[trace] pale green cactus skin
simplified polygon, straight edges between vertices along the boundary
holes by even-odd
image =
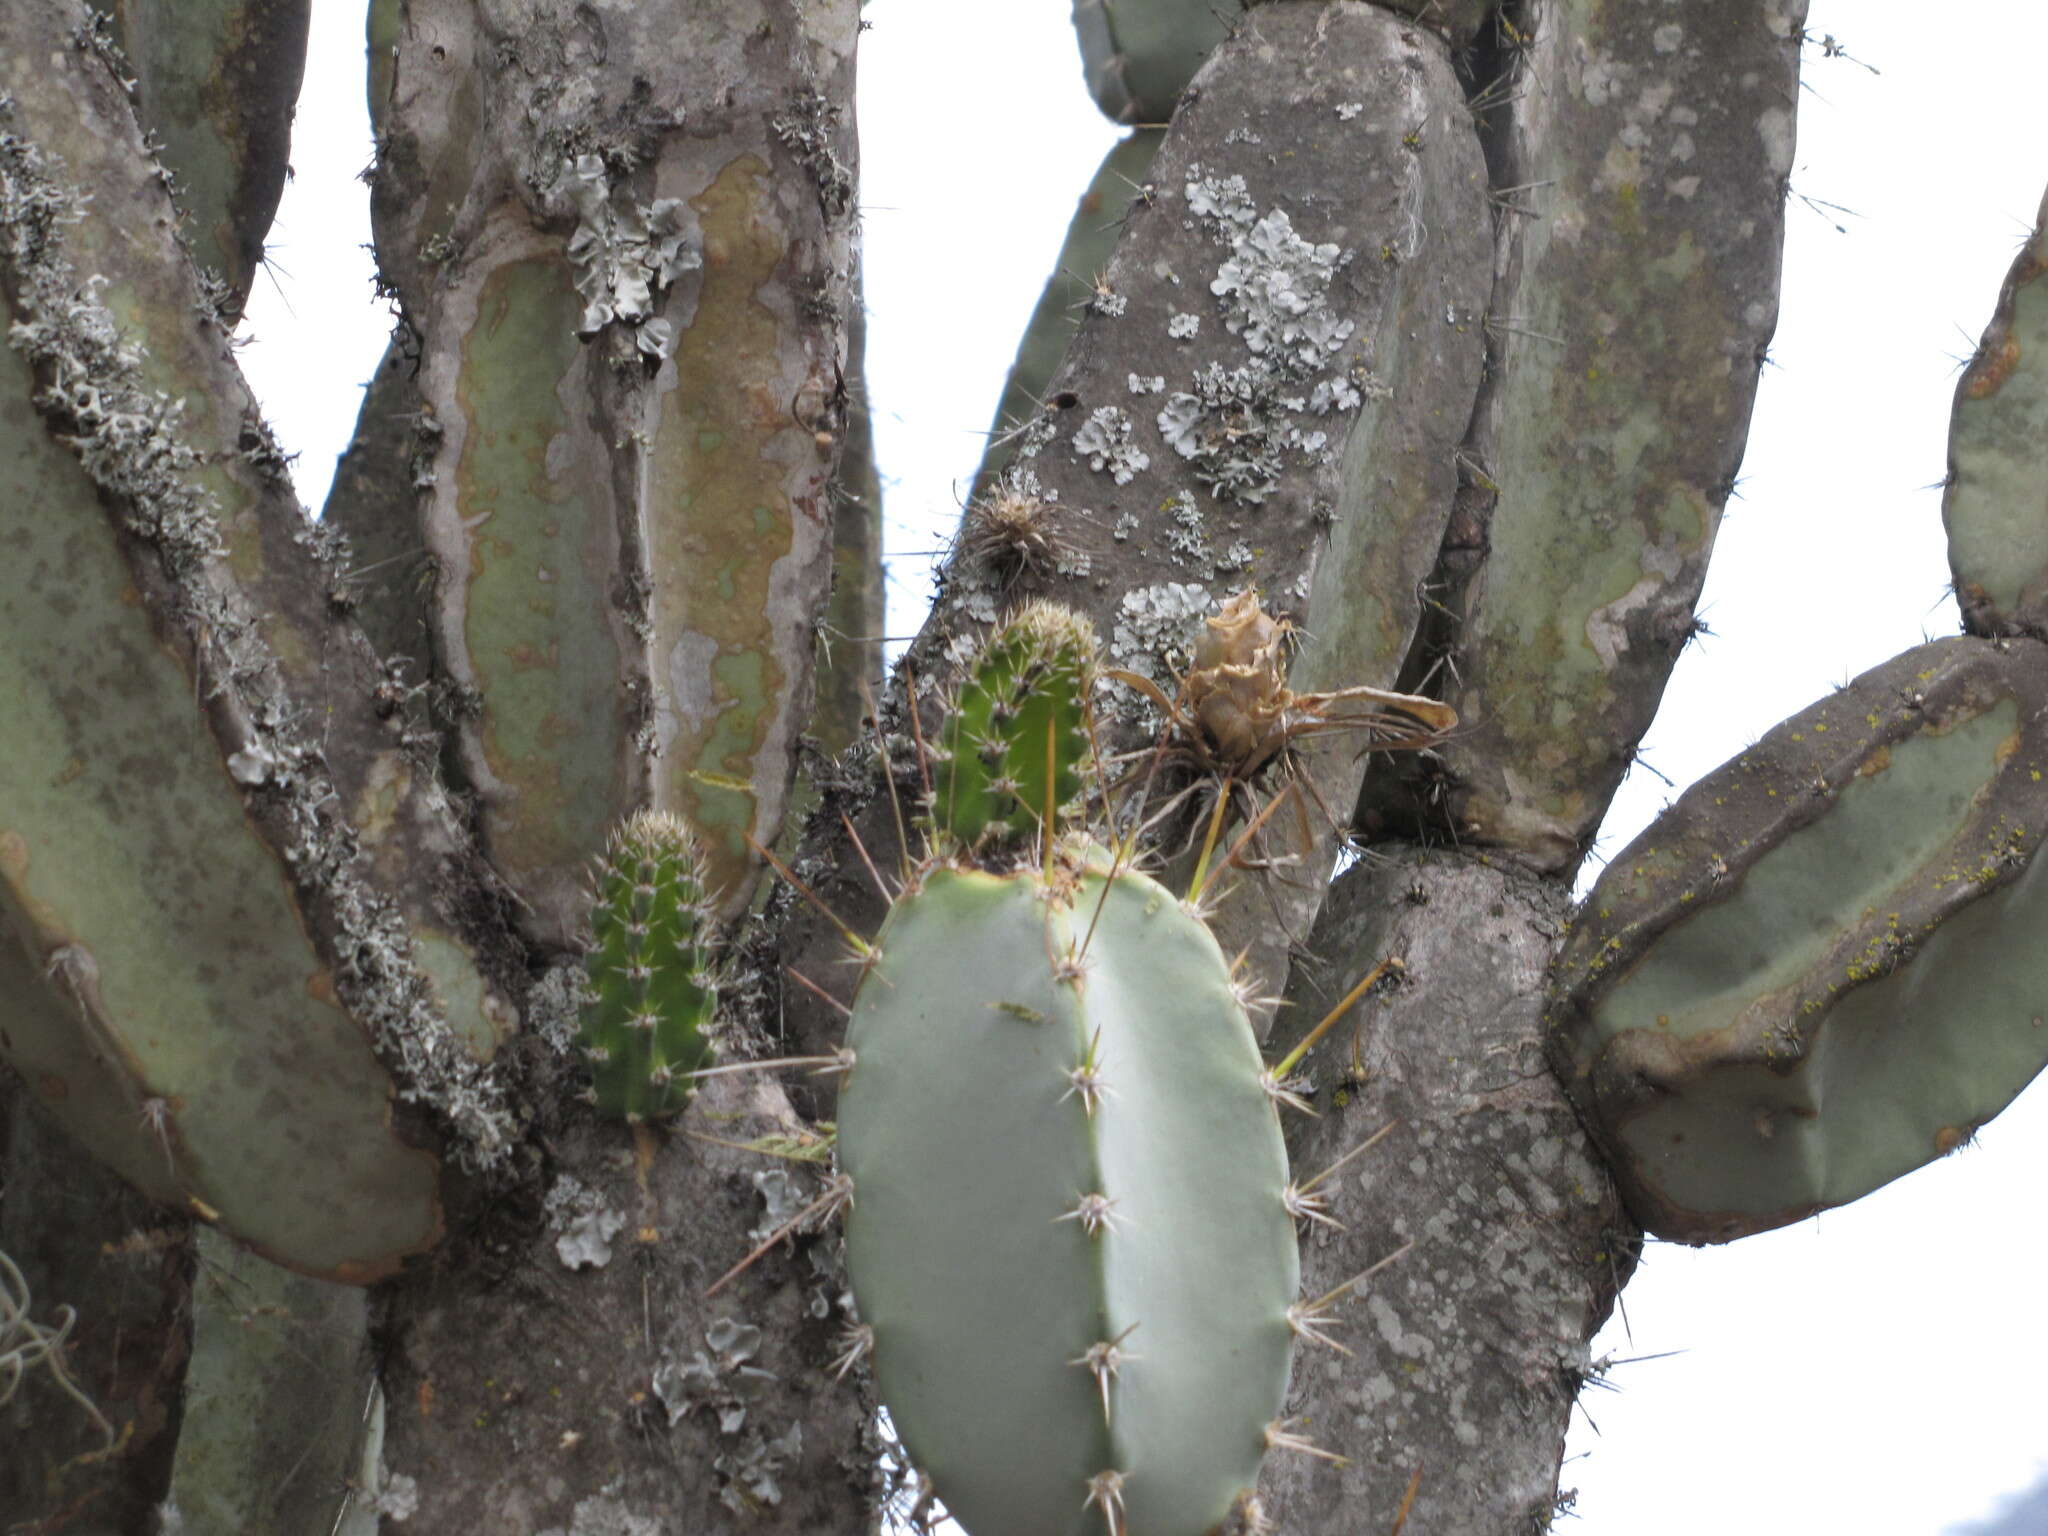
[[[2048,1034],[2039,1023],[2048,986],[2048,949],[2020,939],[2048,922],[2048,883],[2034,854],[2048,819],[2048,670],[2039,643],[1955,637],[1905,653],[1789,720],[1697,784],[1612,862],[1590,895],[1558,962],[1551,1055],[1602,1142],[1635,1216],[1658,1235],[1686,1242],[1721,1242],[1848,1202],[1960,1146],[2048,1064]]]
[[[2048,519],[2042,516],[2041,443],[2048,440],[2048,281],[2048,198],[2044,201],[2033,233],[2016,258],[2000,293],[1994,316],[1958,386],[1951,418],[1948,473],[1943,505],[1955,591],[1970,633],[2048,635]]]
[[[583,1010],[578,1042],[591,1069],[594,1102],[602,1113],[635,1122],[655,1119],[683,1108],[693,1084],[689,1074],[708,1064],[712,1050],[709,1034],[718,997],[715,961],[709,941],[716,916],[697,839],[679,819],[655,811],[631,817],[614,835],[597,869],[588,973],[592,997]]]
[[[1090,1478],[1120,1471],[1127,1529],[1171,1536],[1209,1532],[1255,1484],[1265,1425],[1282,1411],[1298,1268],[1277,1108],[1262,1087],[1263,1064],[1223,956],[1206,927],[1155,881],[1127,869],[1111,876],[1098,849],[1085,874],[935,869],[893,909],[858,994],[847,1037],[856,1061],[839,1101],[840,1162],[855,1184],[846,1255],[884,1403],[946,1504],[976,1536],[1031,1536],[1102,1528],[1102,1511],[1084,1509]],[[1129,1358],[1104,1392],[1085,1362],[1091,1346],[1120,1340]],[[1074,1211],[1090,1193],[1115,1202],[1092,1235]],[[1103,1076],[1092,1114],[1073,1073],[1092,1059]]]
[[[1057,827],[1059,813],[1082,795],[1091,765],[1088,713],[1098,651],[1089,625],[1065,610],[1044,604],[1031,606],[993,633],[956,691],[945,718],[930,823],[949,845],[968,849]]]

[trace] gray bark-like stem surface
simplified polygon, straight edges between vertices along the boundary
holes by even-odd
[[[414,1530],[576,1533],[615,1530],[637,1536],[816,1536],[865,1530],[879,1459],[858,1374],[837,1385],[829,1372],[845,1320],[836,1231],[776,1249],[710,1299],[703,1294],[765,1235],[819,1195],[816,1170],[705,1142],[801,1133],[777,1086],[717,1079],[676,1124],[656,1133],[582,1121],[563,1129],[539,1205],[489,1216],[463,1247],[467,1262],[392,1290],[386,1298],[384,1466],[417,1492]]]
[[[830,480],[843,433],[842,322],[851,300],[853,3],[594,6],[417,0],[373,15],[373,33],[390,41],[371,83],[381,149],[372,189],[379,261],[421,343],[417,389],[438,435],[416,481],[422,538],[439,568],[432,619],[437,663],[454,700],[453,739],[494,863],[519,896],[526,933],[550,946],[570,943],[580,921],[582,864],[623,807],[644,801],[687,815],[705,840],[726,915],[743,913],[758,862],[747,841],[775,841],[811,699],[814,630],[825,606],[833,556]]]
[[[1570,0],[1530,3],[1493,80],[1476,82],[1475,111],[1487,141],[1499,212],[1495,291],[1488,310],[1489,382],[1460,459],[1466,485],[1437,582],[1455,631],[1414,668],[1438,671],[1462,722],[1427,784],[1369,787],[1365,822],[1396,829],[1420,819],[1554,873],[1568,872],[1584,853],[1658,703],[1690,618],[1746,437],[1758,368],[1775,324],[1785,184],[1791,168],[1797,95],[1800,0],[1713,0],[1647,23],[1641,10]]]
[[[1378,962],[1393,955],[1405,964],[1399,983],[1360,1002],[1306,1061],[1319,1117],[1297,1124],[1291,1137],[1296,1183],[1306,1183],[1385,1126],[1386,1137],[1319,1188],[1341,1230],[1312,1222],[1303,1240],[1304,1294],[1319,1297],[1411,1243],[1407,1252],[1335,1305],[1333,1336],[1352,1354],[1301,1344],[1287,1410],[1322,1447],[1350,1458],[1344,1467],[1303,1455],[1269,1457],[1264,1494],[1283,1531],[1302,1533],[1389,1531],[1419,1473],[1409,1528],[1471,1536],[1518,1536],[1548,1528],[1570,1408],[1588,1367],[1588,1345],[1633,1265],[1635,1236],[1597,1156],[1542,1057],[1545,974],[1569,908],[1560,886],[1464,855],[1407,851],[1372,856],[1337,880],[1289,999],[1288,1030],[1301,1035]]]

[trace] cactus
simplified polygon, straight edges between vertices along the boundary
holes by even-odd
[[[279,1265],[381,1289],[376,1355],[289,1390],[322,1439],[307,1525],[836,1532],[869,1523],[867,1410],[821,1381],[843,1283],[808,1181],[834,1113],[860,1193],[848,1239],[884,1397],[977,1536],[1018,1528],[1521,1531],[1547,1518],[1584,1345],[1628,1273],[1638,1217],[1688,1237],[1730,1236],[1854,1194],[1963,1138],[2037,1066],[2031,956],[1991,933],[2036,920],[2041,595],[2039,230],[1958,393],[1945,511],[1969,635],[1905,657],[1793,721],[1668,813],[1568,926],[1568,887],[1687,635],[1772,324],[1803,6],[1678,7],[1657,25],[1598,2],[1081,0],[1075,15],[1092,86],[1111,115],[1150,123],[1100,178],[1009,408],[903,684],[869,709],[859,661],[813,712],[814,647],[835,628],[874,637],[875,553],[834,523],[860,413],[846,353],[855,242],[850,93],[857,1],[369,3],[376,250],[401,323],[325,519],[306,518],[228,344],[284,154],[304,3],[11,0],[1,20],[0,141],[0,996],[7,1154],[0,1224],[41,1349],[76,1310],[66,1369],[115,1430],[112,1447],[45,1372],[19,1382],[22,1435],[0,1436],[0,1503],[29,1523],[171,1521],[174,1495],[274,1455],[207,1384],[274,1375],[234,1321],[192,1298],[193,1224]],[[610,898],[588,1015],[580,872],[633,807],[691,819],[707,868]],[[1296,1163],[1319,1167],[1394,1123],[1405,1155],[1290,1201],[1256,1036],[1304,1067]],[[1080,642],[1015,644],[962,684],[969,636],[1040,597],[1085,615],[1126,688],[1090,696]],[[725,1040],[853,1069],[845,1087],[721,1071],[685,1100],[677,1079],[704,1055],[714,925]],[[1344,1359],[1286,1380],[1289,1335],[1332,1325],[1312,1305],[1408,1242]],[[1133,816],[1091,761],[1142,762],[1161,712],[1175,728],[1165,812]],[[1406,763],[1361,759],[1348,703],[1459,728]],[[897,892],[868,859],[922,788],[937,856]],[[856,932],[859,966],[798,901],[754,890],[769,847]],[[1200,923],[1135,862],[1210,862]],[[1300,1438],[1279,1413],[1310,1419],[1332,1459],[1258,1458]],[[331,1358],[348,1359],[366,1311],[343,1303]],[[800,760],[813,819],[784,827]],[[141,1193],[106,1199],[88,1152]],[[1350,1029],[1303,1031],[1365,993]]]
[[[967,848],[1056,826],[1060,811],[1083,794],[1084,771],[1092,765],[1088,723],[1098,643],[1086,621],[1053,604],[1033,604],[992,635],[958,687],[946,714],[930,821],[948,843]]]
[[[2046,974],[2039,948],[2001,942],[2040,920],[2035,846],[2048,819],[2048,678],[2030,644],[2018,653],[1968,636],[1910,650],[1794,717],[1691,788],[1603,872],[1557,961],[1551,1044],[1558,1071],[1601,1138],[1633,1211],[1657,1235],[1685,1242],[1722,1242],[1845,1203],[1960,1146],[2048,1063],[2048,1034],[2038,1024]]]
[[[1274,1098],[1230,965],[1202,921],[1158,883],[1078,833],[1007,871],[933,861],[913,871],[866,958],[846,1037],[855,1064],[839,1095],[839,1162],[854,1184],[847,1259],[884,1403],[949,1508],[979,1536],[1077,1529],[1089,1517],[1166,1536],[1194,1536],[1252,1504],[1266,1427],[1282,1414],[1299,1279],[1286,1160]],[[980,844],[1074,797],[1095,677],[1086,622],[1048,604],[1033,604],[989,635],[948,710],[934,829],[943,848]],[[1023,764],[1027,785],[1001,791],[1007,763]],[[1042,740],[1059,756],[1051,802]]]
[[[717,1002],[717,975],[709,941],[716,907],[707,885],[702,852],[688,826],[666,813],[642,811],[615,831],[596,870],[591,919],[592,941],[587,962],[591,1000],[584,1006],[578,1040],[592,1073],[594,1102],[601,1112],[633,1121],[654,1119],[682,1108],[691,1087],[690,1074],[708,1064],[712,1049],[709,1032]]]

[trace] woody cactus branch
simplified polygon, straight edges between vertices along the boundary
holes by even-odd
[[[416,478],[418,529],[438,572],[431,623],[457,761],[482,810],[486,843],[543,942],[567,944],[577,924],[582,863],[621,805],[643,802],[686,815],[704,836],[712,883],[727,916],[744,910],[757,864],[747,842],[774,842],[811,696],[814,635],[833,561],[831,477],[845,423],[840,328],[851,301],[852,131],[841,106],[847,76],[846,7],[769,4],[696,17],[689,73],[665,65],[677,22],[665,6],[535,17],[430,2],[372,14],[392,41],[371,85],[381,151],[372,186],[380,265],[419,341],[419,408],[435,427]]]

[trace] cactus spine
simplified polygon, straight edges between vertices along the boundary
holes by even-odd
[[[1286,1389],[1299,1270],[1276,1104],[1230,965],[1199,916],[1100,842],[1077,835],[1032,846],[1021,867],[977,867],[956,856],[914,871],[867,958],[847,1034],[856,1063],[839,1098],[840,1158],[856,1189],[847,1230],[849,1266],[885,1404],[949,1507],[979,1536],[1111,1528],[1191,1536],[1249,1508],[1257,1470]],[[1054,608],[1031,608],[988,640],[951,713],[934,829],[940,848],[992,847],[994,828],[1022,829],[1017,816],[990,812],[1005,794],[1031,815],[1078,787],[1094,652],[1082,623]],[[985,765],[1015,762],[1027,784],[1007,791]]]
[[[712,1051],[709,1031],[717,1003],[717,977],[709,939],[714,917],[698,840],[678,817],[642,810],[615,832],[597,866],[587,970],[592,995],[582,1014],[579,1043],[592,1071],[592,1099],[603,1113],[638,1122],[680,1110],[689,1095],[690,1074],[707,1064]]]

